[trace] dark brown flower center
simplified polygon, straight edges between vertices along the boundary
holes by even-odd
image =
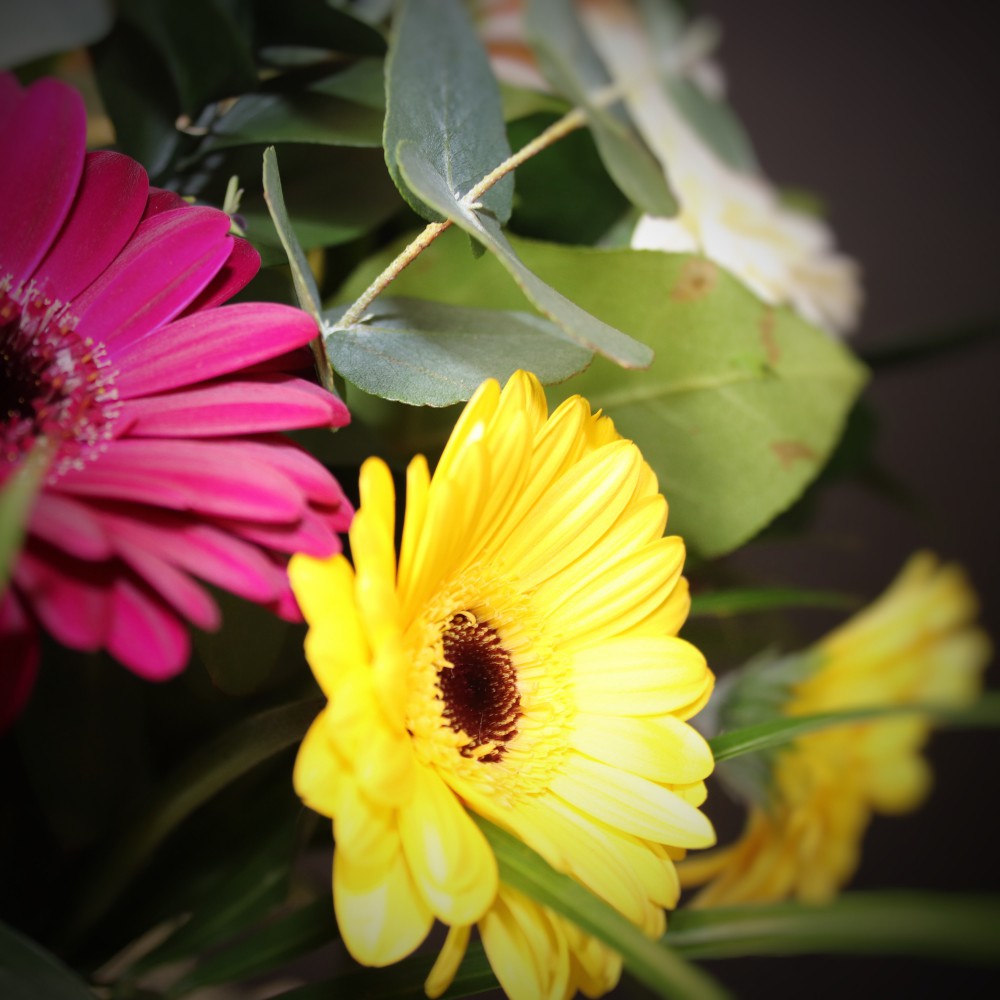
[[[58,445],[50,473],[56,475],[96,454],[110,437],[118,408],[113,375],[102,346],[80,336],[66,307],[33,291],[14,293],[0,279],[0,462],[15,465],[40,437]]]
[[[506,751],[506,745],[517,733],[517,721],[521,714],[516,671],[494,628],[468,614],[458,614],[452,618],[443,634],[443,650],[447,664],[438,671],[438,684],[444,703],[444,715],[453,730],[467,734],[472,739],[459,752],[484,762],[498,762]],[[475,752],[485,746],[493,746],[485,755]]]

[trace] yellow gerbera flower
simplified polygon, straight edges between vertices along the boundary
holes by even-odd
[[[693,902],[702,907],[795,897],[810,904],[830,901],[858,868],[862,837],[873,813],[900,813],[914,810],[927,796],[932,774],[920,751],[933,724],[925,715],[907,714],[824,729],[801,737],[775,757],[767,801],[752,808],[743,836],[732,846],[685,862],[680,873],[684,886],[707,884]],[[784,712],[794,716],[864,707],[913,703],[961,707],[976,699],[991,649],[986,635],[972,624],[978,611],[975,595],[960,567],[940,564],[931,554],[913,555],[891,586],[878,600],[821,641],[807,656],[805,678],[792,686]]]
[[[408,955],[424,938],[436,917],[453,928],[427,988],[435,995],[447,987],[476,923],[495,971],[511,997],[564,997],[579,988],[598,996],[616,983],[621,960],[568,922],[499,884],[496,860],[468,808],[510,831],[653,935],[664,930],[663,907],[675,904],[680,889],[671,857],[715,842],[712,827],[699,808],[713,763],[707,743],[686,722],[709,698],[713,678],[698,650],[675,636],[689,609],[682,540],[663,536],[668,507],[638,449],[577,395],[549,414],[536,377],[520,371],[504,387],[487,380],[466,405],[432,479],[422,456],[407,471],[407,501],[398,566],[394,546],[395,489],[387,466],[372,458],[361,470],[361,504],[350,533],[355,568],[340,556],[325,561],[297,555],[290,566],[291,582],[310,627],[305,652],[329,703],[307,734],[295,765],[295,787],[307,805],[335,820],[334,903],[345,944],[359,962],[382,966]]]

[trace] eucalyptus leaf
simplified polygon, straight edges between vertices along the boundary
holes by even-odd
[[[496,854],[501,880],[569,919],[620,954],[625,967],[633,976],[660,996],[673,1000],[723,997],[728,995],[708,974],[689,964],[670,948],[647,937],[640,928],[573,879],[556,871],[539,855],[517,838],[481,817],[472,815]]]
[[[511,238],[511,248],[533,273],[600,319],[653,346],[657,359],[646,372],[623,371],[599,359],[554,396],[577,391],[612,416],[620,433],[638,443],[670,503],[670,530],[682,535],[690,548],[705,556],[721,555],[746,541],[791,504],[817,475],[839,438],[849,411],[867,373],[846,348],[787,309],[765,306],[725,270],[699,257],[638,250],[575,247]],[[489,308],[519,308],[517,296],[492,257],[473,262],[460,242],[445,233],[395,280],[388,293]],[[341,294],[358,294],[398,251],[393,246],[353,274]]]
[[[917,714],[932,717],[936,724],[959,728],[1000,728],[1000,692],[987,692],[967,708],[958,709],[931,704],[919,703],[908,705],[883,705],[781,718],[724,732],[708,740],[717,763],[748,754],[784,745],[806,734],[830,727],[891,717]]]
[[[271,90],[242,96],[208,123],[209,132],[199,147],[199,156],[221,148],[258,143],[311,143],[335,146],[381,148],[384,113],[383,72],[381,59],[363,59],[333,74],[311,82],[296,90]]]
[[[584,109],[598,149],[608,171],[625,195],[636,205],[652,215],[669,217],[677,213],[677,204],[662,168],[641,137],[620,110],[602,104],[602,98],[610,84],[610,78],[586,36],[570,0],[528,0],[525,21],[525,31],[537,57],[540,68],[556,90]]]
[[[757,955],[836,954],[909,955],[988,965],[1000,965],[997,930],[1000,925],[1000,896],[993,894],[948,893],[907,890],[845,893],[828,905],[816,906],[793,902],[697,910],[683,909],[673,913],[665,939],[678,952],[691,959],[741,957]]]
[[[72,939],[83,933],[106,912],[163,841],[193,812],[210,800],[221,790],[259,764],[300,741],[322,705],[315,698],[267,710],[246,718],[183,762],[123,828],[84,879],[79,895],[79,905],[68,914],[66,934]]]
[[[0,921],[0,995],[6,1000],[93,1000],[93,994],[86,983],[68,969],[53,955],[34,942]]]
[[[650,348],[592,315],[543,281],[523,263],[503,233],[497,220],[488,212],[467,206],[455,197],[445,179],[412,143],[402,141],[397,149],[397,161],[407,183],[422,199],[477,239],[491,251],[536,308],[561,328],[572,339],[589,350],[603,354],[620,365],[636,368],[650,365],[653,355]]]
[[[459,0],[402,0],[394,16],[386,65],[386,111],[384,137],[386,161],[394,181],[415,210],[429,221],[439,221],[447,214],[428,202],[407,181],[397,158],[400,143],[413,143],[427,162],[443,178],[450,193],[461,197],[510,156],[498,85],[468,15]],[[483,196],[482,203],[503,223],[510,215],[514,179],[507,175]]]
[[[417,300],[395,298],[376,302],[361,322],[345,329],[335,328],[325,336],[325,347],[333,368],[364,391],[380,397],[416,405],[444,406],[469,399],[483,380],[493,377],[503,383],[520,367],[533,371],[545,384],[564,380],[584,369],[593,355],[567,339],[557,326],[531,314],[445,306]],[[328,325],[335,324],[344,309],[336,309],[325,316]]]

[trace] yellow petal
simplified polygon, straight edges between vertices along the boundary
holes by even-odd
[[[414,878],[428,905],[438,918],[449,924],[470,924],[478,920],[494,900],[498,882],[496,860],[484,836],[452,792],[437,774],[419,766],[414,773],[414,795],[399,811],[399,826],[405,855]]]
[[[471,927],[466,925],[449,927],[444,944],[424,984],[425,992],[430,999],[434,1000],[447,990],[452,983],[467,949]]]
[[[336,814],[338,801],[346,779],[342,763],[334,751],[329,737],[327,713],[325,709],[311,725],[299,748],[293,771],[293,784],[297,795],[314,811],[331,818]]]
[[[433,923],[433,916],[416,887],[400,851],[389,864],[367,865],[354,863],[337,848],[334,858],[333,893],[338,924],[343,940],[351,955],[360,963],[372,966],[382,966],[394,963],[410,954],[425,938]]]

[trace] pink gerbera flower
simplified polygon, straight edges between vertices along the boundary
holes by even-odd
[[[260,258],[247,242],[229,236],[230,219],[219,210],[188,205],[175,194],[151,188],[140,164],[114,152],[85,153],[85,112],[77,93],[49,78],[23,90],[12,76],[0,74],[0,450],[1,486],[39,438],[55,453],[27,526],[27,538],[0,604],[0,725],[14,716],[27,695],[38,657],[36,624],[79,651],[104,648],[137,674],[158,681],[181,671],[190,652],[186,621],[208,630],[219,626],[219,608],[192,575],[269,607],[286,618],[299,615],[284,572],[287,553],[303,550],[322,557],[340,548],[337,533],[347,528],[352,511],[335,479],[313,458],[276,431],[347,423],[346,407],[323,389],[289,373],[303,366],[305,346],[317,332],[312,318],[288,306],[266,303],[221,305],[256,274]]]

